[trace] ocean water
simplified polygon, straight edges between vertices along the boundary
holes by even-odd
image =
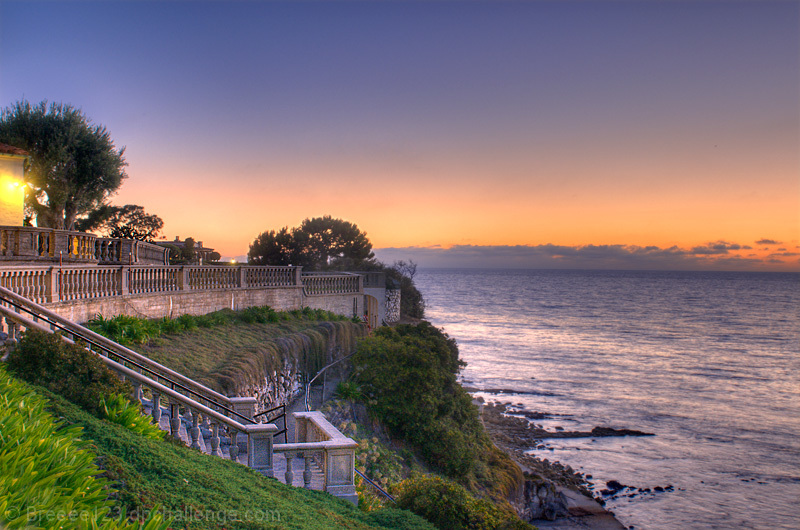
[[[654,432],[655,437],[620,437],[547,440],[544,448],[530,448],[535,455],[562,462],[591,476],[597,492],[611,479],[636,488],[650,488],[652,492],[628,496],[630,488],[606,504],[623,524],[639,529],[800,529],[800,274],[756,273],[478,270],[421,270],[414,279],[427,301],[427,318],[458,341],[462,359],[468,363],[461,375],[464,385],[488,391],[477,393],[487,400],[520,404],[525,410],[551,413],[552,418],[534,422],[551,429],[588,430],[597,425]],[[671,486],[670,491],[656,492],[653,488]]]

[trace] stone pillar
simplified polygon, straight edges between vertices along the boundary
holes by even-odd
[[[274,434],[279,429],[273,424],[256,424],[254,425],[246,425],[247,442],[248,450],[247,457],[248,467],[249,467],[269,477],[273,477],[273,438]]]
[[[178,290],[181,291],[185,291],[189,290],[189,271],[185,266],[181,266],[181,267],[177,276]]]
[[[47,273],[46,280],[46,291],[45,298],[48,303],[59,301],[58,284],[58,274],[55,267],[50,267]]]
[[[240,414],[250,420],[253,420],[254,415],[256,414],[257,400],[255,397],[233,397],[228,399],[231,401],[233,410],[237,413]],[[241,423],[240,418],[232,418]]]
[[[130,294],[129,289],[129,275],[130,267],[120,267],[118,274],[119,274],[119,295],[126,295]]]
[[[325,484],[325,491],[333,495],[351,502],[357,506],[358,500],[354,483],[354,470],[355,448],[328,449],[325,452],[325,467],[326,471]]]

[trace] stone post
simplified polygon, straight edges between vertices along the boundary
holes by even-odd
[[[45,298],[48,303],[59,301],[58,292],[58,275],[57,271],[55,267],[50,267],[47,273],[46,280],[46,293]]]
[[[249,420],[253,420],[253,418],[256,413],[257,399],[254,397],[233,397],[229,399],[235,412],[244,416]],[[241,423],[240,418],[235,417],[234,420]]]
[[[248,450],[247,457],[248,466],[256,471],[269,477],[273,477],[273,438],[274,434],[278,429],[276,425],[272,424],[253,424],[245,426]]]
[[[179,291],[189,291],[189,271],[185,266],[181,266],[177,276],[177,286]]]
[[[349,501],[358,506],[358,498],[354,483],[354,469],[355,447],[327,449],[325,449],[325,467],[326,471],[325,484],[325,491],[333,495]]]
[[[238,287],[243,288],[249,287],[247,284],[246,269],[244,266],[237,266],[238,270]]]
[[[130,267],[121,266],[119,270],[119,294],[124,296],[130,294],[129,289],[129,277]]]

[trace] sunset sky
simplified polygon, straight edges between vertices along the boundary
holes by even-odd
[[[800,270],[800,1],[734,1],[395,2],[163,1],[1,1],[0,6],[0,108],[22,99],[69,102],[109,129],[117,146],[125,146],[128,178],[111,202],[140,204],[165,220],[165,238],[192,236],[228,256],[243,256],[260,231],[298,225],[304,218],[329,214],[352,221],[365,230],[383,261],[412,258],[423,266],[472,266]]]

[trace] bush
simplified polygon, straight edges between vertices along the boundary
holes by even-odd
[[[59,335],[46,333],[34,330],[27,330],[18,345],[9,356],[7,363],[9,371],[28,382],[42,386],[66,398],[99,417],[103,414],[101,399],[114,394],[130,395],[133,389],[128,383],[124,382],[104,364],[97,354],[90,352],[83,347],[65,342]]]
[[[443,332],[423,321],[420,325],[401,325],[396,328],[379,328],[372,336],[361,341],[353,360],[355,368],[353,377],[366,397],[369,411],[386,425],[392,434],[414,445],[426,462],[451,477],[462,477],[469,473],[482,450],[489,442],[479,421],[477,409],[472,403],[470,397],[455,380],[460,364],[456,343]]]
[[[140,405],[129,402],[123,395],[111,395],[109,399],[101,398],[101,405],[103,412],[101,418],[122,426],[147,438],[159,440],[163,440],[166,433],[151,421],[151,417],[141,414]]]
[[[442,530],[493,530],[498,529],[517,530],[533,529],[532,526],[520,520],[509,504],[499,505],[485,499],[478,499],[469,494],[466,489],[454,482],[437,477],[427,477],[411,478],[398,485],[396,501],[399,507],[407,509],[423,517]]]

